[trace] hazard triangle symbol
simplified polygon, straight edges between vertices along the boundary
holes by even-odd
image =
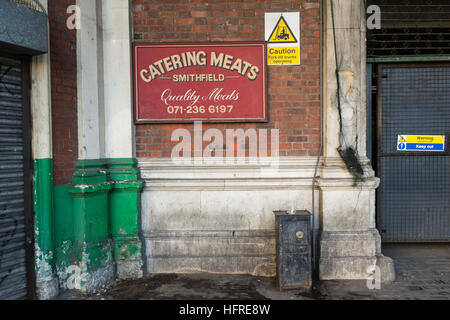
[[[283,16],[281,16],[270,36],[268,42],[271,43],[297,43],[297,40]]]

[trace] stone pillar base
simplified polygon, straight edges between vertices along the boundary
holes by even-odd
[[[38,300],[50,300],[56,298],[59,294],[59,282],[57,276],[53,276],[46,279],[38,280],[36,282],[36,296]]]
[[[76,246],[73,255],[79,259],[73,263],[78,268],[69,267],[69,275],[66,281],[66,285],[68,289],[74,289],[86,294],[96,293],[101,289],[107,287],[115,278],[115,272],[114,263],[112,255],[112,241],[108,239],[103,239],[105,240],[96,241],[89,244],[82,244],[80,248]]]
[[[108,159],[110,178],[113,182],[113,186],[110,199],[111,203],[111,231],[114,244],[113,258],[116,264],[117,275],[119,279],[137,279],[143,277],[142,242],[140,236],[140,195],[144,182],[140,180],[140,175],[139,170],[136,166],[137,162],[135,159]]]
[[[118,278],[123,280],[132,279],[138,279],[143,277],[143,266],[142,259],[137,259],[139,260],[129,260],[117,261],[116,264],[116,269]]]
[[[374,266],[379,266],[381,274],[381,281],[386,282],[395,280],[395,272],[392,259],[386,257],[381,254],[381,241],[377,230],[372,229],[368,231],[361,231],[323,232],[321,236],[320,249],[320,258],[319,262],[320,276],[320,280],[367,280],[371,273],[370,269]]]
[[[80,291],[87,294],[97,293],[101,289],[109,286],[115,279],[115,275],[114,266],[112,262],[104,266],[88,272],[86,279],[86,281],[82,287],[81,287]]]
[[[380,269],[381,275],[381,282],[383,283],[387,283],[395,281],[396,277],[394,263],[394,261],[390,258],[383,255],[379,255],[378,257],[377,255],[377,265]]]

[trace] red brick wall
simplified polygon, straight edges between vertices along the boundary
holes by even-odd
[[[320,112],[320,0],[280,0],[276,1],[240,0],[229,1],[219,0],[190,0],[134,0],[134,39],[138,41],[167,42],[249,41],[264,41],[264,12],[301,12],[301,66],[281,66],[268,68],[268,95],[269,123],[259,124],[223,124],[203,125],[204,129],[214,127],[219,129],[248,128],[280,128],[280,156],[298,156],[317,155],[319,150]],[[181,125],[171,124],[153,125],[136,125],[136,148],[138,157],[169,157],[174,144],[169,141],[173,130],[182,127],[192,130],[192,125]]]
[[[66,20],[68,16],[66,12],[68,6],[75,4],[75,0],[49,0],[48,5],[48,12],[50,27],[51,72],[52,110],[54,173],[55,184],[59,185],[71,183],[73,169],[78,158],[77,105],[77,97],[76,30],[69,30],[66,26]]]

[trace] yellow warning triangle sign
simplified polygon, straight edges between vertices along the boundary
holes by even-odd
[[[268,42],[271,43],[297,43],[297,40],[283,16],[281,16],[270,36]]]

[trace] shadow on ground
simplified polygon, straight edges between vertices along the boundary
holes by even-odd
[[[315,282],[313,288],[310,292],[303,292],[296,290],[280,292],[276,289],[276,278],[253,277],[248,275],[191,274],[181,275],[170,274],[149,276],[139,280],[117,281],[107,288],[94,295],[85,295],[75,292],[65,292],[58,298],[65,300],[230,300],[387,300],[408,299],[450,300],[450,244],[440,245],[391,245],[382,247],[384,254],[394,259],[397,281],[387,284],[382,284],[380,290],[372,290],[367,287],[367,281],[363,280],[345,281],[329,281]]]
[[[319,299],[321,297],[312,293],[296,291],[297,290],[281,292],[276,289],[276,278],[255,277],[247,275],[190,274],[183,275],[177,274],[161,274],[147,277],[137,280],[116,281],[108,288],[103,289],[99,293],[91,295],[85,295],[71,291],[67,291],[60,296],[60,299],[67,300],[78,300],[82,299],[93,300],[205,300],[304,300]]]

